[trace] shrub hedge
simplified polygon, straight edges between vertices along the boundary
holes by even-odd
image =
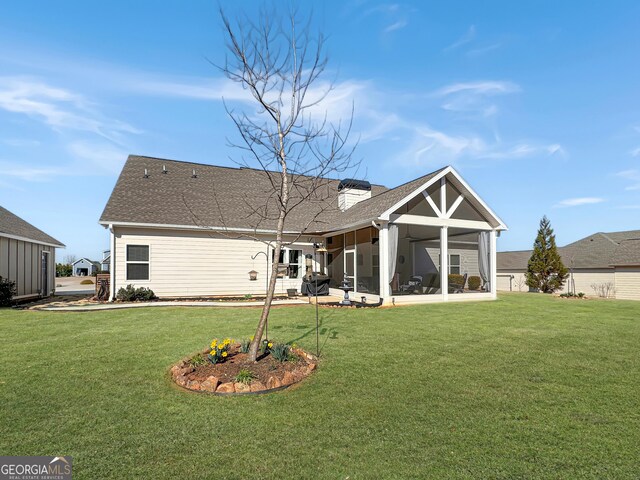
[[[148,288],[143,287],[135,288],[131,283],[125,287],[119,289],[116,296],[117,300],[122,301],[128,302],[143,301],[149,301],[157,298],[152,290]]]
[[[471,290],[478,290],[481,284],[481,278],[478,276],[470,276],[468,279],[468,288]]]

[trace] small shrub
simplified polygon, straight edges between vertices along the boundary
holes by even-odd
[[[235,379],[236,382],[247,384],[250,384],[252,380],[256,378],[256,377],[250,370],[246,369],[241,369],[236,376]]]
[[[580,292],[576,295],[580,298],[584,298],[585,297],[585,293],[584,292]]]
[[[80,282],[81,285],[92,285],[95,283],[90,279],[85,279]]]
[[[245,354],[249,352],[249,349],[251,341],[250,339],[242,339],[240,342],[240,351]]]
[[[128,302],[141,301],[149,301],[155,299],[156,297],[154,293],[151,289],[143,287],[135,288],[131,283],[125,287],[119,289],[117,293],[116,298],[120,301]]]
[[[202,353],[199,353],[190,359],[188,363],[193,367],[201,366],[206,364],[207,363],[207,359],[205,357]]]
[[[270,343],[269,351],[273,357],[280,362],[284,362],[291,359],[291,349],[290,345],[282,343],[278,343],[274,344]]]
[[[450,286],[453,285],[457,285],[462,286],[464,282],[464,276],[460,274],[449,274],[448,277],[448,281]]]
[[[254,297],[250,294],[245,294],[244,297],[244,299],[248,300],[253,298]]]
[[[220,363],[224,362],[228,356],[228,352],[232,341],[228,338],[227,338],[220,342],[219,343],[218,339],[213,339],[210,345],[210,351],[208,354],[209,361],[213,364]]]
[[[478,276],[471,276],[469,277],[468,278],[468,286],[470,290],[477,290],[480,288],[481,282],[481,278]]]
[[[6,307],[11,306],[12,299],[16,292],[16,287],[15,282],[11,281],[0,276],[0,307]]]

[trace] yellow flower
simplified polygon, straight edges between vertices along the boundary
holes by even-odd
[[[268,348],[272,348],[273,347],[273,343],[271,342],[270,342],[267,344]]]
[[[228,354],[225,350],[222,354],[222,357],[227,357],[228,355]]]
[[[224,347],[224,345],[221,344],[216,347],[220,350],[222,350]]]
[[[250,341],[253,341],[254,340],[254,336],[251,336],[250,339]]]

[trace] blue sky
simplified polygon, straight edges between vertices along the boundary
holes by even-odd
[[[452,163],[511,229],[499,239],[500,250],[530,248],[540,217],[549,215],[561,245],[594,232],[640,228],[640,16],[640,2],[598,2],[423,2],[389,3],[362,0],[314,2],[314,25],[328,36],[327,49],[330,59],[327,80],[335,80],[335,90],[323,106],[331,120],[349,116],[352,101],[355,107],[354,138],[360,138],[355,157],[362,159],[362,175],[372,182],[393,186]],[[234,165],[226,137],[236,138],[220,98],[242,101],[242,96],[206,61],[223,59],[224,43],[215,1],[172,2],[167,1],[49,2],[27,0],[0,4],[0,204],[53,235],[69,247],[60,253],[96,258],[108,244],[107,232],[96,224],[128,153],[223,165]],[[251,15],[261,4],[254,2],[221,2],[231,16],[242,8]]]

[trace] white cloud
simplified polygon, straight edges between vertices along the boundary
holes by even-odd
[[[124,134],[131,134],[140,133],[137,129],[124,122],[107,118],[102,115],[82,96],[68,90],[51,86],[40,80],[27,77],[4,76],[0,78],[0,109],[17,114],[23,114],[41,121],[56,131],[69,130],[88,131],[113,141],[119,141]]]
[[[640,169],[628,169],[630,170],[621,171],[616,173],[615,176],[631,181],[631,185],[628,186],[624,189],[628,191],[633,191],[640,190]]]
[[[390,33],[394,31],[399,30],[407,26],[408,24],[409,23],[405,20],[399,20],[395,22],[386,27],[384,30],[385,33]]]
[[[475,82],[463,82],[447,85],[435,91],[433,95],[442,97],[454,94],[463,93],[468,93],[480,95],[495,95],[513,93],[520,91],[520,86],[512,82],[506,81],[479,81]]]
[[[493,99],[491,102],[488,98],[503,95],[512,94],[521,91],[520,86],[512,82],[506,81],[479,81],[475,82],[463,82],[447,85],[429,94],[435,98],[442,98],[444,103],[442,103],[441,108],[450,112],[455,112],[487,118],[497,115],[500,109]]]
[[[633,157],[637,157],[640,156],[640,147],[637,147],[630,152]]]
[[[554,208],[572,207],[593,204],[597,204],[606,201],[602,198],[596,197],[579,197],[577,198],[571,198],[563,200],[554,205]]]
[[[470,57],[474,57],[483,55],[497,49],[501,47],[503,45],[500,43],[495,43],[483,47],[475,48],[477,49],[472,49],[466,52],[466,55]]]
[[[85,170],[86,174],[101,172],[112,174],[119,173],[127,157],[128,152],[105,142],[87,141],[78,140],[67,145],[67,151],[80,163],[79,170]]]
[[[366,17],[372,15],[377,15],[382,16],[387,26],[381,31],[385,34],[389,34],[395,31],[397,31],[407,26],[409,22],[409,14],[412,10],[395,3],[381,3],[365,10],[361,17]]]
[[[18,180],[33,182],[43,182],[51,180],[55,176],[64,175],[65,169],[57,168],[34,166],[27,166],[14,162],[0,161],[0,172],[3,178],[12,178]]]
[[[39,141],[34,139],[16,138],[7,138],[0,140],[0,142],[12,147],[20,148],[27,147],[37,147],[42,143]]]
[[[465,34],[463,35],[454,42],[448,46],[443,49],[444,52],[448,52],[456,49],[474,40],[476,33],[476,29],[474,25],[471,25]]]

